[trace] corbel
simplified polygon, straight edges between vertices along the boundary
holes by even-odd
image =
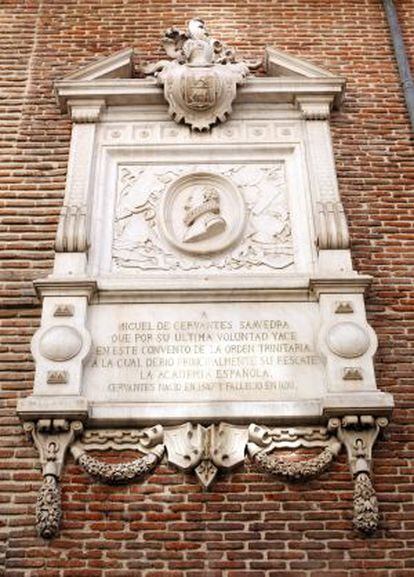
[[[62,514],[61,509],[61,494],[59,482],[68,448],[74,440],[83,431],[83,424],[79,421],[69,421],[65,419],[41,419],[36,422],[27,422],[23,425],[26,433],[33,441],[39,453],[42,470],[43,482],[38,494],[36,509],[36,523],[39,536],[49,539],[57,535]]]
[[[332,104],[333,100],[333,96],[322,96],[302,95],[296,97],[296,105],[305,120],[313,121],[314,120],[325,120],[329,119]]]
[[[87,236],[87,211],[85,205],[78,206],[76,205],[63,205],[60,216],[55,242],[55,251],[59,253],[64,252],[86,252],[88,248],[89,244]]]
[[[367,534],[374,532],[378,528],[379,514],[377,498],[372,482],[372,449],[381,429],[385,428],[388,424],[388,419],[384,417],[375,418],[370,415],[353,416],[346,416],[341,419],[331,419],[336,422],[338,439],[346,446],[349,464],[354,481],[353,508],[353,523],[355,528]]]
[[[73,123],[66,189],[64,201],[59,220],[55,243],[55,250],[57,254],[55,260],[55,272],[66,275],[69,268],[71,274],[84,272],[86,261],[86,253],[89,247],[88,232],[88,208],[90,204],[90,191],[93,169],[93,161],[95,153],[96,127],[105,108],[105,99],[70,99],[67,104]],[[64,253],[71,253],[69,261]]]
[[[73,122],[78,123],[95,123],[99,121],[101,115],[105,108],[105,99],[69,99],[67,102],[68,109]]]

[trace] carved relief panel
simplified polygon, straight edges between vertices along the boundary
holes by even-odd
[[[253,269],[262,272],[288,268],[292,266],[294,257],[291,224],[284,167],[282,163],[268,164],[219,164],[184,166],[119,166],[114,233],[112,248],[113,270],[166,271],[240,271]]]

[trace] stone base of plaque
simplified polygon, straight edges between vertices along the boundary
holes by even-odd
[[[89,412],[88,409],[88,402],[86,398],[81,396],[64,395],[60,396],[42,395],[33,395],[26,398],[19,400],[17,407],[17,414],[22,420],[27,421],[41,419],[58,419],[79,420],[83,421],[87,420]]]

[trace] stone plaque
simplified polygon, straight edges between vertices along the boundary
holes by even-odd
[[[364,295],[370,279],[353,271],[345,214],[338,191],[329,125],[330,107],[340,105],[344,82],[328,72],[269,48],[266,52],[267,77],[249,74],[250,64],[237,61],[235,53],[222,43],[213,42],[201,21],[195,20],[185,34],[171,28],[164,40],[170,60],[141,66],[135,75],[131,51],[124,51],[58,82],[56,89],[63,110],[71,113],[73,125],[65,198],[57,232],[54,268],[49,276],[34,282],[42,300],[42,322],[31,343],[36,369],[33,395],[19,403],[19,413],[25,419],[80,417],[96,426],[108,422],[129,425],[193,421],[202,427],[219,420],[240,422],[265,421],[313,422],[357,412],[386,413],[392,405],[390,397],[377,390],[373,362],[378,340],[366,321]]]
[[[85,368],[86,395],[92,400],[100,402],[175,403],[261,402],[319,398],[326,391],[321,358],[316,351],[317,306],[303,304],[298,305],[263,303],[258,307],[256,303],[223,303],[195,304],[168,304],[151,307],[140,305],[90,307],[89,330],[96,335],[91,355]],[[214,405],[210,406],[214,418]]]
[[[169,60],[140,65],[135,72],[132,51],[123,51],[87,67],[56,84],[56,92],[63,110],[71,113],[73,124],[65,197],[56,235],[54,268],[50,275],[34,282],[42,301],[42,322],[31,343],[36,369],[33,395],[19,401],[18,411],[39,450],[44,480],[38,499],[38,534],[48,538],[57,533],[60,518],[58,481],[67,449],[83,469],[105,483],[124,483],[150,474],[164,457],[174,466],[194,472],[206,489],[211,485],[219,468],[230,469],[244,462],[246,454],[264,471],[298,480],[323,471],[345,443],[356,484],[354,508],[360,528],[369,532],[378,520],[369,475],[372,445],[392,408],[392,397],[377,390],[373,362],[378,340],[365,318],[364,292],[371,279],[353,270],[345,212],[338,191],[329,126],[330,109],[341,103],[344,81],[315,66],[269,48],[264,58],[267,76],[252,77],[249,71],[260,64],[238,61],[234,49],[210,36],[202,20],[192,19],[185,33],[173,27],[166,32],[163,44]],[[87,451],[112,448],[135,448],[145,455],[123,465],[100,461]],[[321,446],[321,453],[305,462],[272,458],[269,450]]]

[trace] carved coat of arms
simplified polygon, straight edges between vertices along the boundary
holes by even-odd
[[[162,42],[166,52],[173,60],[164,60],[140,69],[141,73],[155,75],[159,83],[164,86],[165,97],[169,104],[169,113],[176,122],[183,121],[194,129],[200,130],[207,129],[218,121],[224,121],[231,111],[232,103],[236,97],[237,87],[245,82],[251,68],[256,68],[258,64],[249,65],[243,62],[236,62],[234,51],[222,42],[211,38],[202,20],[194,19],[189,22],[188,31],[184,33],[175,28],[168,29]]]

